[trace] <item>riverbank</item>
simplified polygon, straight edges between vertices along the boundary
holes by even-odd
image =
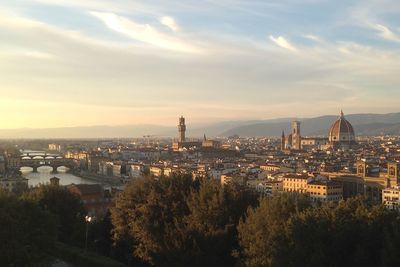
[[[74,175],[83,179],[84,179],[99,183],[103,185],[110,186],[114,186],[114,187],[118,186],[122,186],[123,184],[120,177],[111,177],[98,175],[94,174],[82,173],[74,172],[73,175]]]

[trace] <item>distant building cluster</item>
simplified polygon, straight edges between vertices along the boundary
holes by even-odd
[[[302,124],[298,121],[292,121],[291,133],[286,137],[284,132],[282,132],[281,141],[281,150],[294,149],[292,150],[310,149],[314,148],[323,150],[332,149],[336,150],[339,149],[350,149],[356,145],[355,133],[353,128],[351,124],[345,118],[342,111],[340,116],[332,125],[329,130],[328,137],[301,137],[300,125]]]
[[[220,141],[207,139],[205,133],[203,140],[186,140],[186,128],[185,119],[182,115],[179,119],[178,129],[179,137],[177,141],[173,142],[172,147],[172,148],[175,152],[185,150],[192,149],[205,148],[218,149],[221,147],[221,143],[219,142]]]

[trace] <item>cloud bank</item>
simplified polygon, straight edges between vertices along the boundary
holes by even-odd
[[[0,92],[3,96],[0,112],[8,115],[0,117],[0,123],[5,128],[89,125],[148,123],[175,125],[177,116],[183,114],[193,122],[201,123],[222,120],[255,119],[295,116],[316,116],[322,114],[336,114],[342,106],[348,113],[367,112],[398,112],[400,58],[398,25],[386,19],[387,8],[373,5],[373,1],[360,1],[352,7],[339,6],[336,11],[328,2],[287,0],[274,5],[269,2],[214,1],[192,5],[188,2],[171,0],[168,5],[160,1],[70,1],[37,0],[25,5],[6,4],[0,10]],[[311,16],[322,5],[327,5],[325,11],[334,19],[321,21]],[[389,12],[397,12],[395,3],[385,0],[385,5],[391,7]],[[304,14],[310,14],[303,22],[292,18],[296,15],[305,18]],[[341,19],[344,13],[349,20]]]

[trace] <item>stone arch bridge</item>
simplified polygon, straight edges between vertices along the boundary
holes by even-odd
[[[40,155],[32,155],[26,154],[28,155],[22,155],[20,161],[20,168],[23,167],[29,167],[33,168],[33,171],[36,172],[39,167],[46,166],[51,167],[53,168],[53,172],[57,172],[57,168],[60,167],[64,166],[70,169],[71,170],[75,169],[77,166],[74,160],[72,159],[64,158],[63,156],[59,155],[46,154]]]

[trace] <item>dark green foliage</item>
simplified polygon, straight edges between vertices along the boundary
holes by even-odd
[[[397,217],[389,222],[383,222],[385,225],[383,233],[383,246],[381,250],[381,259],[382,257],[381,266],[389,266],[391,267],[400,266],[400,258],[399,254],[400,246],[400,219],[397,215]]]
[[[50,185],[43,185],[38,188],[36,188],[23,196],[23,198],[31,200],[38,204],[42,209],[49,212],[55,216],[58,227],[58,239],[59,241],[82,246],[84,243],[85,220],[84,219],[86,212],[79,197],[68,191],[65,187]]]
[[[289,218],[294,214],[304,211],[311,206],[307,198],[301,195],[295,196],[285,194],[271,198],[263,198],[260,202],[260,206],[254,209],[250,208],[247,214],[247,218],[239,223],[238,229],[239,235],[239,241],[242,248],[242,256],[247,266],[285,266],[288,262],[288,257],[287,252],[289,254],[288,241],[285,235],[285,230],[287,226]]]
[[[112,236],[111,238],[112,225],[110,215],[108,212],[105,217],[96,220],[92,223],[90,225],[88,233],[89,234],[88,241],[89,239],[88,245],[91,250],[105,256],[109,256],[113,246]]]
[[[256,197],[243,186],[233,183],[223,187],[219,182],[207,179],[193,182],[191,175],[175,174],[171,177],[164,177],[158,180],[147,178],[133,182],[116,200],[116,206],[112,210],[112,219],[116,240],[122,240],[127,237],[133,242],[133,254],[142,260],[157,266],[230,266],[234,265],[234,259],[231,255],[233,250],[238,248],[236,225],[249,206],[256,203]]]
[[[50,260],[48,256],[54,247],[56,236],[56,225],[52,216],[30,201],[17,199],[16,197],[0,192],[0,238],[1,242],[0,247],[0,266],[16,266],[20,267],[29,266],[45,266]]]
[[[257,200],[255,195],[250,192],[244,185],[233,182],[221,187],[219,182],[214,180],[204,179],[201,181],[199,190],[193,190],[187,201],[190,213],[186,218],[186,228],[190,235],[189,239],[192,245],[190,252],[192,261],[195,262],[194,266],[233,266],[235,261],[232,255],[232,251],[238,249],[236,227],[240,219],[245,213],[248,207],[256,204]]]
[[[363,198],[350,199],[342,202],[337,206],[324,205],[320,207],[314,207],[299,205],[299,201],[291,196],[283,196],[270,199],[263,199],[258,208],[249,210],[247,219],[239,224],[239,241],[242,247],[242,255],[246,266],[364,266],[399,266],[398,252],[400,248],[399,237],[399,218],[398,214],[386,211],[382,206],[368,206]]]
[[[284,194],[262,199],[258,202],[253,194],[244,186],[236,182],[223,186],[217,181],[205,179],[193,182],[190,175],[175,174],[171,177],[156,179],[149,177],[134,181],[116,200],[116,206],[112,210],[112,219],[114,238],[120,244],[127,244],[131,249],[129,253],[139,259],[152,265],[159,266],[249,266],[259,267],[264,266],[282,267],[307,266],[400,266],[398,252],[400,248],[400,216],[381,207],[371,205],[362,198],[349,199],[336,205],[312,205],[307,197],[303,195]]]
[[[192,179],[190,175],[175,175],[170,178],[163,178],[158,180],[149,177],[134,181],[117,198],[115,202],[115,206],[112,210],[112,220],[114,227],[114,232],[116,240],[123,240],[128,236],[134,243],[134,249],[133,253],[136,257],[153,264],[165,264],[177,261],[181,253],[181,249],[184,244],[182,239],[185,235],[182,228],[183,218],[189,211],[185,200],[190,193],[193,187]]]

